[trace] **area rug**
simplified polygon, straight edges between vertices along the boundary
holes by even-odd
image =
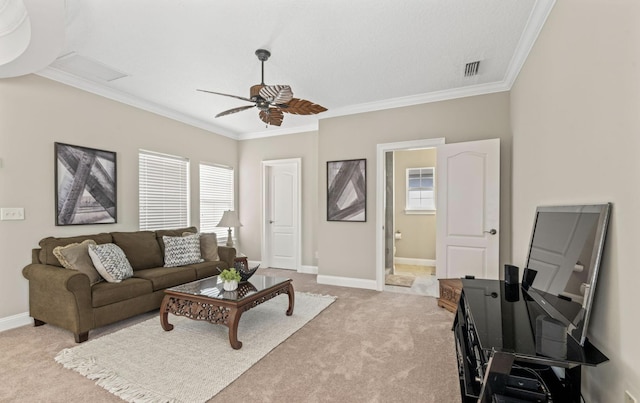
[[[135,402],[204,402],[213,397],[272,350],[334,302],[335,297],[296,292],[293,316],[285,316],[289,299],[283,294],[242,314],[238,329],[238,339],[244,344],[240,350],[233,350],[229,343],[227,327],[170,315],[169,322],[175,326],[172,331],[164,332],[157,317],[62,351],[54,358],[57,362],[95,381],[100,386],[126,401]]]
[[[409,276],[393,274],[389,274],[391,275],[386,275],[385,280],[385,285],[390,285],[406,287],[411,287],[415,280],[415,276]]]

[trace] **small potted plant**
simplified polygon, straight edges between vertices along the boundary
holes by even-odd
[[[224,291],[233,291],[237,289],[239,281],[242,279],[240,273],[235,270],[235,268],[230,269],[225,269],[221,272],[219,276],[224,281],[223,285]]]

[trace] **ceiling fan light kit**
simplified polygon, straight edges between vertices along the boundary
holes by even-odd
[[[265,49],[259,49],[254,52],[261,63],[261,83],[250,87],[249,98],[200,89],[198,91],[210,93],[240,99],[254,104],[238,107],[221,112],[216,115],[216,118],[246,110],[256,107],[259,111],[259,118],[268,125],[281,126],[284,117],[283,113],[287,113],[299,115],[308,115],[317,114],[328,110],[322,106],[306,100],[293,97],[293,93],[290,86],[286,85],[266,85],[264,82],[264,62],[268,60],[272,53]]]

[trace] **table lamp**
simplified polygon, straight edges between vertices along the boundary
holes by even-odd
[[[232,227],[241,227],[242,225],[239,220],[236,211],[228,210],[224,212],[222,217],[220,221],[215,227],[228,227],[228,235],[226,245],[228,247],[233,247],[234,245],[232,237]]]

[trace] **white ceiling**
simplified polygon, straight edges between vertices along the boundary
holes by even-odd
[[[38,74],[217,133],[238,139],[314,130],[321,118],[507,90],[511,87],[550,11],[556,0],[382,0],[322,1],[300,0],[172,0],[66,0],[66,38],[59,59]],[[249,86],[260,83],[260,63],[254,53],[257,48],[269,49],[273,55],[265,64],[265,84],[289,84],[296,97],[309,100],[328,108],[327,112],[313,116],[285,115],[282,126],[266,128],[255,109],[217,118],[213,116],[222,111],[249,104],[241,100],[195,91],[199,88],[248,97]],[[464,77],[465,63],[480,61],[479,75]],[[100,67],[116,75],[111,77],[103,76]],[[81,66],[84,72],[74,73],[73,66]]]

